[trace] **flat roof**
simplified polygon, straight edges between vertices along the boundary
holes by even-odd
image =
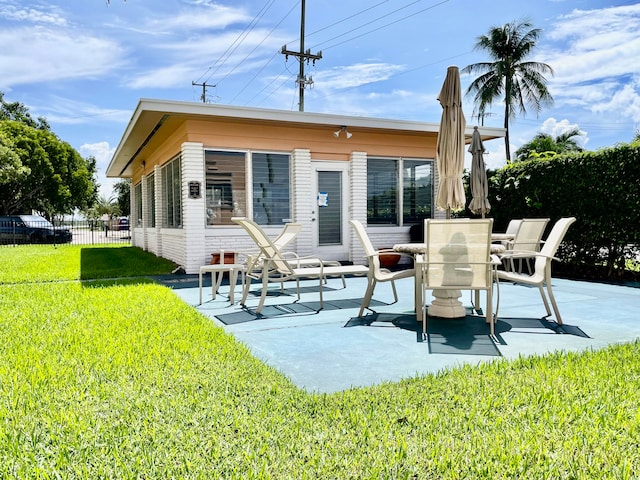
[[[439,129],[439,123],[424,122],[319,113],[243,107],[213,104],[141,98],[136,107],[110,162],[106,172],[108,177],[116,177],[127,176],[125,172],[130,167],[136,156],[144,147],[168,118],[204,118],[209,117],[250,120],[288,124],[301,124],[330,127],[346,126],[385,131],[437,133]],[[483,140],[505,137],[505,128],[478,127]],[[466,133],[470,139],[473,131],[473,125],[467,126]]]

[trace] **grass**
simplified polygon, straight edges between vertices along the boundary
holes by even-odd
[[[111,281],[0,285],[0,478],[268,478],[281,479],[352,478],[356,479],[499,478],[637,478],[640,473],[640,389],[634,387],[640,380],[640,343],[633,343],[580,354],[561,354],[465,367],[445,373],[333,394],[308,394],[296,388],[285,378],[250,355],[247,349],[164,287],[139,279]]]
[[[144,275],[157,275],[169,273],[175,266],[172,262],[155,256],[136,247],[124,246],[112,246],[60,245],[55,247],[51,245],[28,245],[0,248],[0,284],[6,284],[32,282],[45,282],[118,277],[130,277]]]

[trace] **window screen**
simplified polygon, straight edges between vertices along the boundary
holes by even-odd
[[[291,219],[290,206],[290,177],[289,170],[290,156],[286,154],[266,153],[252,153],[253,186],[253,218],[256,223],[263,225],[282,225]]]
[[[398,200],[397,196],[398,186],[398,161],[394,159],[377,159],[373,158],[368,160],[367,165],[367,220],[368,224],[378,224],[397,225],[399,221],[398,214]]]

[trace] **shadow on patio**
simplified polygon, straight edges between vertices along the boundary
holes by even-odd
[[[398,281],[399,302],[390,304],[385,302],[393,298],[390,286],[380,284],[374,296],[373,311],[361,318],[356,317],[366,286],[366,278],[347,278],[347,288],[343,289],[340,280],[330,280],[325,289],[325,308],[319,311],[317,287],[309,285],[302,289],[300,302],[296,302],[295,289],[271,291],[261,315],[254,314],[252,308],[258,301],[250,296],[245,307],[230,305],[225,295],[229,286],[222,286],[221,295],[198,306],[198,288],[184,285],[174,290],[182,299],[216,322],[239,341],[247,345],[255,356],[280,371],[300,387],[310,391],[331,392],[433,373],[464,364],[545,354],[556,351],[579,351],[640,338],[640,322],[636,319],[640,306],[640,296],[637,288],[554,279],[554,289],[565,324],[561,326],[543,316],[545,312],[537,289],[501,283],[501,301],[496,332],[498,343],[492,341],[484,317],[469,314],[461,319],[429,318],[427,339],[423,342],[420,323],[416,322],[413,307],[413,279]],[[470,305],[469,299],[462,296],[463,304]]]

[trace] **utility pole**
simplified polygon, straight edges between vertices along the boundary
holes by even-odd
[[[296,81],[299,87],[299,111],[304,111],[304,90],[306,85],[312,85],[313,81],[312,77],[306,78],[304,71],[304,64],[312,61],[314,66],[316,61],[322,58],[322,52],[320,51],[316,54],[311,54],[310,49],[304,51],[305,29],[305,0],[301,0],[301,22],[300,45],[299,52],[287,50],[286,44],[282,47],[281,52],[287,60],[289,55],[297,57],[300,64],[298,77]]]
[[[205,82],[201,83],[197,83],[194,81],[192,81],[192,85],[195,86],[201,86],[202,88],[202,92],[201,97],[200,97],[203,103],[206,103],[206,88],[209,87],[215,87],[218,85],[212,85]]]

